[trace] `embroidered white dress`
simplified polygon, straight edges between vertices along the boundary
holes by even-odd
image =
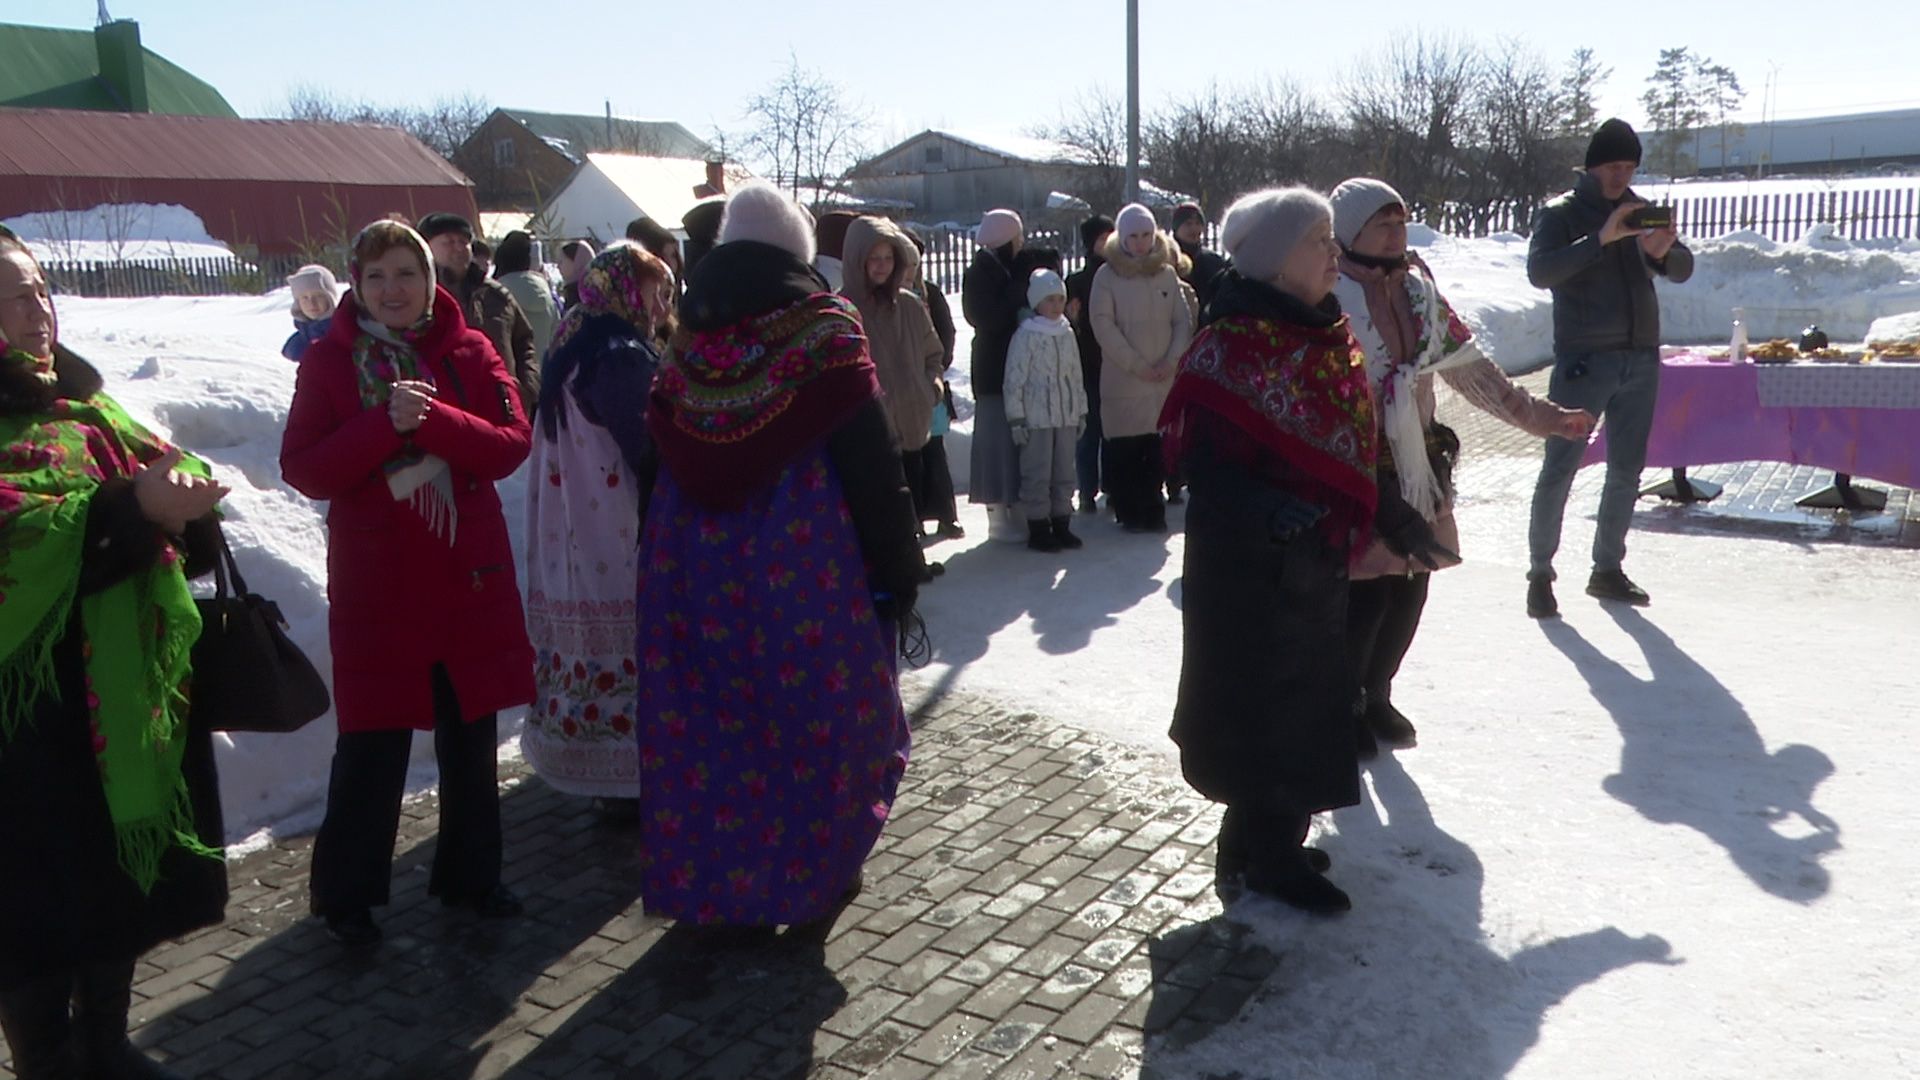
[[[635,708],[637,688],[635,657],[639,491],[611,433],[582,417],[570,390],[564,396],[566,423],[549,442],[537,420],[529,462],[526,609],[536,657],[536,699],[520,739],[524,756],[537,773],[556,789],[573,794],[618,798],[637,798],[639,777]]]

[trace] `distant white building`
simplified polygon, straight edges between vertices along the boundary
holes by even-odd
[[[1832,175],[1869,171],[1882,166],[1920,165],[1920,108],[1891,111],[1793,119],[1730,126],[1724,136],[1720,127],[1710,126],[1685,133],[1679,149],[1705,174],[1741,173],[1746,175],[1807,174]],[[1667,136],[1656,131],[1645,137],[1650,150]]]
[[[532,220],[547,238],[591,239],[597,247],[624,236],[627,224],[637,217],[648,216],[676,234],[682,234],[681,217],[701,197],[695,190],[707,182],[707,163],[699,159],[600,153],[589,153],[564,184],[547,199]],[[728,166],[730,188],[748,177],[744,171]]]

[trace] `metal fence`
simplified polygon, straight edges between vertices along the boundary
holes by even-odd
[[[168,258],[121,261],[63,259],[56,257],[41,260],[41,267],[56,294],[87,297],[203,296],[241,294],[259,295],[284,285],[285,277],[309,260],[297,255],[262,256],[252,260],[209,258]]]

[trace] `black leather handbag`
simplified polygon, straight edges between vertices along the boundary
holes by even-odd
[[[215,568],[217,591],[213,597],[196,600],[204,624],[192,653],[191,722],[211,730],[280,733],[293,732],[325,714],[332,704],[327,686],[309,659],[286,635],[287,626],[275,603],[249,591],[222,532]]]

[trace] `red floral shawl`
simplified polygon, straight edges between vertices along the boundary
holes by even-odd
[[[792,460],[824,439],[881,392],[856,308],[842,296],[820,293],[717,330],[693,332],[661,363],[650,398],[648,423],[662,463],[681,490],[702,505],[719,510],[739,509],[753,495],[773,483]]]
[[[1160,417],[1167,461],[1176,463],[1186,454],[1192,409],[1214,413],[1299,472],[1353,502],[1353,523],[1362,530],[1369,529],[1377,501],[1376,478],[1377,434],[1364,353],[1351,337],[1345,318],[1320,329],[1252,315],[1235,315],[1212,323],[1197,336],[1183,358]]]

